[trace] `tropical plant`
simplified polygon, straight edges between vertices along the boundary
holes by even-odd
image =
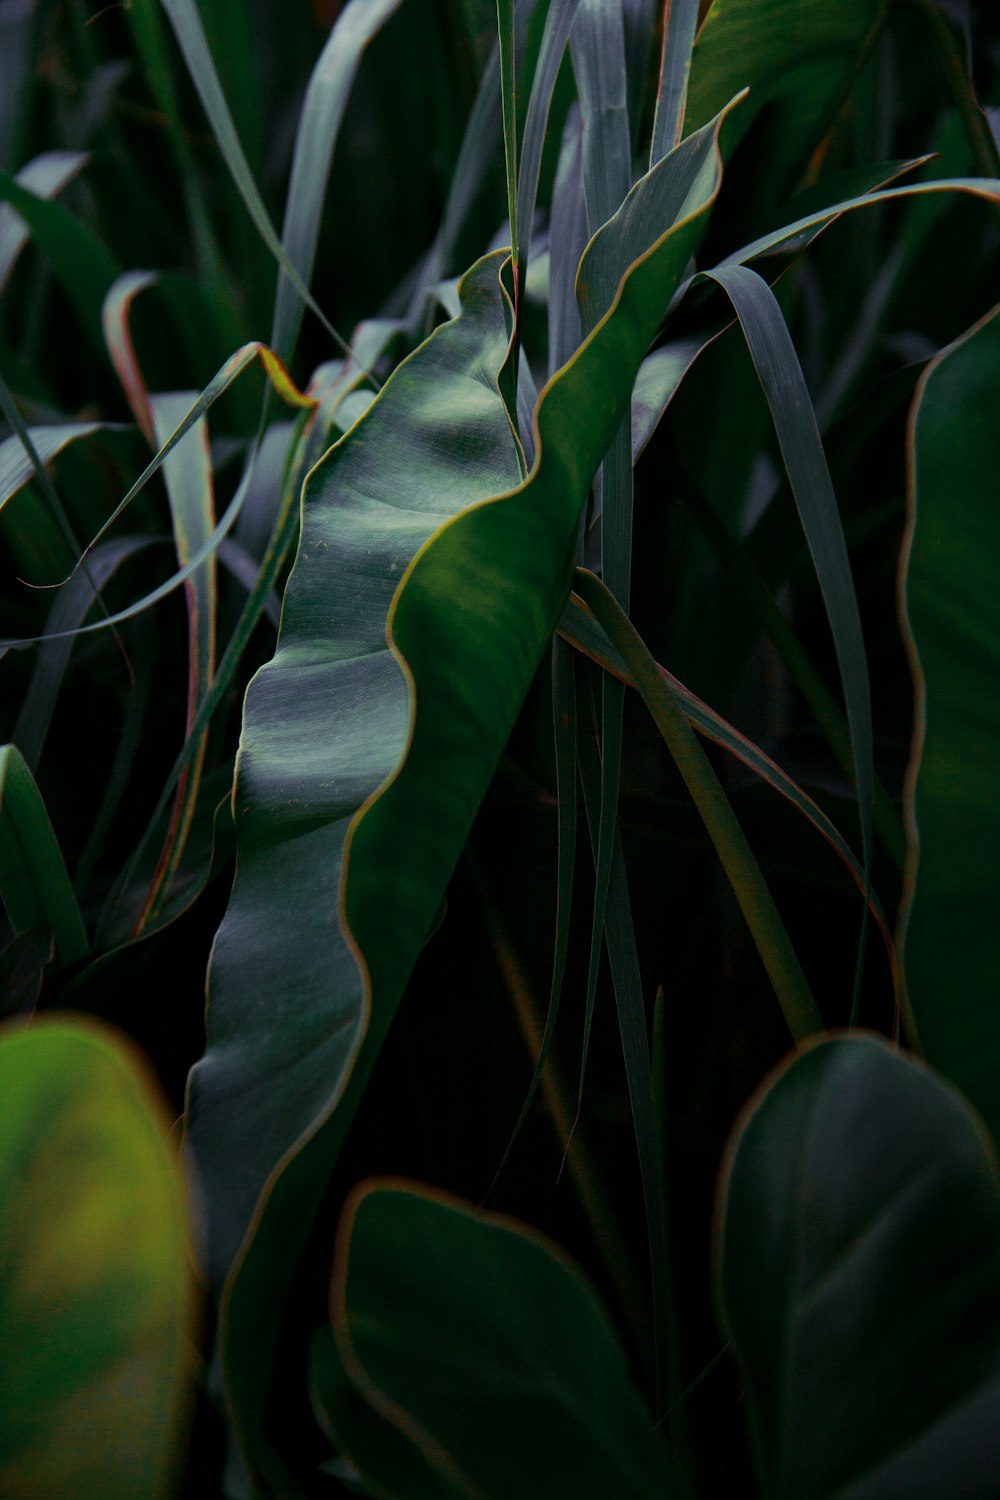
[[[0,1345],[12,1374],[0,1488],[13,1495],[377,1496],[389,1500],[764,1496],[771,1500],[879,1500],[1000,1494],[1000,951],[990,923],[998,892],[996,515],[1000,165],[990,101],[1000,104],[1000,29],[987,11],[929,0],[441,0],[240,7],[223,0],[143,0],[94,14],[73,0],[0,17],[7,71],[0,162],[0,524],[4,545],[0,891],[4,906]],[[137,1042],[182,1121],[205,1318],[191,1312],[183,1195],[133,1050]]]

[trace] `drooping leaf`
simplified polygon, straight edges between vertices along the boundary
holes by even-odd
[[[0,1287],[0,1354],[4,1375],[4,1417],[0,1437],[0,1491],[11,1500],[75,1500],[98,1495],[111,1500],[161,1500],[172,1489],[189,1394],[192,1288],[186,1241],[186,1205],[180,1174],[167,1149],[164,1111],[137,1059],[105,1028],[62,1020],[8,1028],[0,1036],[0,1247],[5,1274]]]
[[[907,895],[903,944],[904,974],[917,1035],[928,1058],[967,1093],[1000,1137],[1000,945],[994,916],[1000,891],[997,857],[1000,823],[996,784],[1000,750],[1000,710],[996,688],[1000,659],[1000,608],[992,577],[1000,536],[996,499],[1000,438],[996,418],[1000,387],[1000,314],[996,310],[930,365],[919,386],[911,421],[909,516],[900,581],[904,618],[916,688],[916,730],[908,779]]]
[[[340,1355],[350,1378],[375,1409],[395,1423],[445,1480],[440,1492],[488,1500],[550,1500],[555,1495],[669,1500],[678,1493],[676,1480],[605,1312],[589,1286],[556,1247],[519,1225],[401,1183],[362,1187],[346,1208],[339,1237],[332,1296],[332,1317]],[[383,1492],[391,1500],[410,1500],[406,1484]]]
[[[0,748],[0,899],[15,933],[42,928],[53,933],[56,963],[62,968],[86,956],[88,944],[83,922],[58,842],[36,784],[15,744]]]
[[[994,1491],[1000,1467],[1000,1177],[983,1128],[960,1095],[931,1071],[872,1036],[821,1041],[783,1067],[752,1103],[736,1130],[720,1192],[720,1308],[746,1379],[758,1477],[767,1500],[980,1500]]]
[[[213,1283],[224,1287],[222,1334],[228,1391],[248,1458],[266,1463],[257,1433],[282,1297],[310,1218],[417,955],[436,918],[448,879],[567,592],[579,513],[595,469],[627,407],[635,373],[689,259],[718,186],[718,161],[695,140],[688,149],[692,180],[682,215],[627,268],[614,305],[573,360],[547,384],[536,412],[537,449],[532,473],[516,486],[517,451],[496,382],[508,345],[497,255],[486,259],[465,279],[466,311],[403,362],[365,415],[315,472],[306,494],[301,552],[289,584],[277,657],[256,678],[248,697],[235,801],[241,849],[234,897],[216,943],[210,986],[208,1051],[191,1076],[190,1115],[193,1144],[216,1210],[211,1235]]]
[[[17,172],[14,179],[18,186],[38,198],[49,199],[56,197],[62,189],[82,168],[88,159],[86,152],[48,151],[37,156]],[[31,230],[9,202],[0,205],[0,293],[4,290],[20,252],[29,241]]]

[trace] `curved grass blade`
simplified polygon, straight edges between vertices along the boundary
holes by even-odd
[[[743,1114],[730,1145],[720,1188],[716,1235],[719,1308],[745,1377],[757,1475],[769,1500],[887,1500],[971,1499],[991,1494],[1000,1464],[1000,1177],[982,1125],[959,1093],[927,1067],[891,1049],[881,1038],[855,1036],[822,1040],[777,1070]]]
[[[666,231],[628,268],[611,309],[572,361],[543,389],[535,416],[536,454],[532,473],[517,487],[517,449],[496,381],[508,348],[498,255],[486,258],[465,280],[467,312],[439,330],[396,371],[368,412],[317,469],[306,494],[301,552],[288,587],[278,655],[256,678],[248,696],[235,799],[240,849],[233,899],[216,943],[210,986],[208,1051],[192,1073],[189,1100],[192,1143],[216,1211],[210,1234],[212,1283],[222,1288],[221,1343],[226,1384],[245,1457],[254,1468],[271,1463],[258,1434],[283,1297],[313,1213],[483,794],[568,591],[579,517],[593,474],[627,408],[634,376],[692,253],[719,185],[718,156],[700,165],[685,217]],[[442,526],[442,501],[462,512]],[[312,935],[307,945],[296,935],[304,919]]]
[[[150,446],[157,449],[148,389],[136,356],[130,328],[131,308],[136,296],[157,282],[157,273],[148,271],[131,271],[118,278],[109,290],[102,305],[101,316],[105,344],[123,391],[139,427]]]
[[[27,225],[34,241],[44,254],[94,347],[103,355],[104,345],[99,310],[108,291],[121,272],[118,261],[93,231],[61,205],[28,191],[15,179],[6,174],[0,174],[0,202],[11,205]]]
[[[318,305],[281,243],[257,187],[234,125],[205,36],[203,25],[194,0],[162,0],[190,74],[230,174],[258,233],[300,299],[313,312],[336,345],[346,353],[348,346]]]
[[[635,1384],[605,1310],[586,1281],[555,1245],[521,1225],[403,1182],[364,1183],[347,1204],[338,1238],[330,1309],[339,1356],[350,1381],[382,1417],[392,1422],[445,1479],[440,1492],[484,1500],[547,1500],[560,1493],[586,1500],[677,1500],[678,1482]],[[408,1500],[412,1490],[406,1484],[383,1492],[393,1500]],[[408,1446],[398,1437],[396,1451],[402,1461]]]
[[[791,681],[795,684],[848,778],[854,773],[849,729],[840,706],[786,618],[747,551],[736,542],[712,506],[676,467],[676,495],[691,513],[729,575],[749,605],[778,652]],[[905,841],[900,816],[877,774],[874,779],[873,827],[897,869],[902,869]]]
[[[725,257],[715,269],[720,270],[732,265],[741,265],[777,250],[791,248],[801,236],[826,224],[840,214],[881,204],[939,192],[960,192],[994,203],[1000,201],[1000,178],[966,178],[954,177],[910,184],[902,187],[880,189],[846,199],[800,217],[775,230],[761,236]]]
[[[910,417],[908,519],[899,579],[901,614],[915,683],[915,732],[906,787],[908,845],[901,944],[907,990],[917,1037],[927,1056],[965,1091],[1000,1140],[1000,1021],[996,1001],[1000,979],[1000,952],[995,917],[1000,884],[996,856],[1000,827],[996,790],[1000,727],[996,686],[1000,657],[1000,611],[993,579],[1000,534],[995,495],[1000,446],[996,417],[1000,383],[1000,312],[997,308],[932,363],[921,379]]]
[[[100,591],[124,563],[142,551],[162,543],[158,537],[133,536],[105,541],[92,553],[89,562],[89,576],[81,572],[60,588],[46,620],[46,634],[39,643],[37,660],[12,735],[29,768],[35,769],[41,757],[52,716],[68,667],[77,628],[97,602]]]
[[[184,568],[205,545],[214,527],[214,485],[207,425],[203,417],[163,463],[178,562]],[[216,562],[214,551],[184,583],[188,618],[188,678],[185,735],[189,739],[200,706],[209,691],[215,666],[216,640]],[[180,778],[166,837],[144,905],[137,918],[133,935],[139,935],[169,895],[171,883],[182,860],[197,802],[207,746],[207,728],[196,744],[190,762]],[[152,395],[150,402],[155,446],[163,443],[184,418],[195,392]]]
[[[843,688],[857,795],[862,860],[866,875],[865,923],[867,919],[867,886],[870,877],[875,776],[869,676],[861,620],[844,533],[815,415],[798,358],[778,302],[767,283],[747,266],[735,265],[705,273],[722,285],[734,307],[768,403],[788,477],[813,562],[831,630]],[[859,944],[852,1023],[859,1003],[865,944],[865,926]]]
[[[793,1038],[799,1040],[823,1028],[823,1022],[760,870],[713,769],[695,737],[670,686],[617,602],[598,578],[584,570],[577,569],[575,589],[591,610],[630,671],[694,800],[745,917],[764,966],[769,975]]]
[[[860,892],[866,891],[864,871],[850,847],[832,821],[789,775],[758,746],[657,663],[657,671],[671,689],[691,727],[704,737],[723,748],[787,801],[810,823],[836,853]],[[637,687],[636,681],[622,657],[612,644],[607,634],[578,594],[572,593],[558,625],[559,635],[580,652],[633,688]],[[869,908],[885,943],[888,960],[896,978],[895,946],[887,920],[874,891],[869,891]]]
[[[0,1491],[11,1500],[65,1500],[68,1496],[103,1495],[108,1500],[164,1500],[173,1490],[192,1388],[194,1299],[187,1240],[187,1209],[183,1181],[168,1146],[164,1106],[141,1058],[108,1029],[80,1021],[50,1020],[4,1028],[0,1042],[0,1237],[7,1271],[0,1286],[0,1341],[4,1370],[4,1421],[0,1444]]]
[[[36,784],[16,745],[9,744],[0,748],[0,895],[9,921],[15,933],[41,929],[53,933],[56,967],[64,968],[87,956],[89,949],[83,921],[53,828]]]
[[[318,406],[317,398],[301,393],[293,383],[284,367],[265,344],[255,342],[245,346],[230,357],[193,405],[170,438],[152,460],[85,549],[70,577],[79,569],[85,570],[90,553],[183,438],[233,382],[255,359],[259,359],[275,390],[290,405],[310,410]],[[217,525],[189,561],[158,587],[128,607],[97,622],[47,637],[22,638],[0,641],[0,646],[19,647],[43,638],[54,639],[91,633],[108,628],[133,617],[169,595],[205,563],[235,524],[252,476],[253,464],[251,456],[237,491]],[[6,391],[0,380],[0,400]]]
[[[37,425],[26,429],[31,445],[27,446],[17,433],[0,443],[0,509],[27,483],[38,476],[38,471],[51,461],[71,443],[107,429],[110,424],[95,422]]]
[[[351,0],[338,17],[312,73],[299,116],[281,238],[288,259],[306,286],[311,280],[332,159],[348,99],[365,47],[400,6],[401,0]],[[289,362],[295,347],[303,310],[302,302],[283,268],[279,274],[270,343],[281,360]]]
[[[40,154],[15,174],[14,180],[19,187],[38,198],[52,199],[78,174],[89,158],[87,152],[49,151]],[[18,257],[30,238],[31,229],[10,203],[5,203],[0,206],[0,294],[4,290]]]

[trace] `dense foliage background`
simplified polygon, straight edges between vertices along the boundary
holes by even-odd
[[[0,1366],[8,1370],[0,1490],[12,1496],[383,1496],[393,1500],[575,1496],[980,1497],[1000,1490],[1000,953],[996,938],[998,604],[1000,19],[991,5],[905,0],[508,0],[59,2],[0,10],[0,716],[0,1017]]]

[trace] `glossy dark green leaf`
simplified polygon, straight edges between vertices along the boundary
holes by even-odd
[[[693,182],[681,221],[668,226],[625,273],[614,305],[573,360],[547,384],[536,412],[537,453],[531,474],[518,485],[518,455],[496,382],[509,343],[496,254],[479,263],[465,280],[465,311],[405,360],[361,420],[313,474],[306,494],[302,548],[287,590],[278,654],[254,681],[248,696],[235,799],[240,846],[234,896],[216,944],[210,984],[208,1051],[191,1076],[191,1132],[214,1211],[210,1237],[213,1283],[224,1291],[222,1331],[229,1393],[248,1453],[254,1445],[282,1297],[317,1200],[417,956],[437,916],[448,880],[568,590],[578,517],[594,472],[628,405],[634,375],[690,257],[718,185],[718,158],[688,146]]]
[[[327,1325],[315,1334],[310,1349],[310,1388],[313,1406],[322,1427],[368,1492],[380,1497],[406,1496],[406,1500],[464,1500],[467,1491],[453,1484],[409,1432],[394,1424],[384,1413],[364,1397],[350,1379],[336,1345],[331,1327]]]
[[[186,1204],[180,1173],[166,1146],[167,1119],[140,1063],[110,1032],[87,1023],[49,1020],[0,1033],[0,1261],[0,1363],[3,1369],[3,1422],[0,1431],[0,1492],[9,1500],[160,1500],[172,1489],[189,1394],[192,1287],[186,1240]]]
[[[780,127],[769,136],[768,178],[761,186],[762,198],[789,187],[788,176],[803,168],[853,72],[879,33],[886,15],[886,0],[839,0],[834,6],[825,0],[714,0],[695,41],[690,69],[685,127],[688,133],[704,124],[742,87],[751,89],[747,107],[728,124],[725,140],[733,143],[767,107],[779,117]]]
[[[357,1193],[346,1210],[340,1233],[332,1299],[334,1330],[346,1371],[362,1395],[415,1443],[446,1481],[440,1493],[484,1500],[549,1500],[560,1494],[594,1500],[669,1499],[679,1492],[649,1412],[638,1393],[607,1315],[587,1283],[556,1247],[520,1225],[401,1184],[373,1184]],[[391,1500],[411,1500],[409,1487],[381,1491]]]
[[[769,1081],[737,1126],[720,1194],[720,1309],[745,1376],[759,1480],[766,1500],[981,1500],[995,1493],[1000,1467],[1000,1177],[982,1125],[959,1094],[930,1070],[871,1036],[828,1040],[806,1049]]]
[[[917,1035],[928,1058],[965,1090],[1000,1137],[1000,942],[995,919],[1000,892],[1000,803],[997,796],[997,769],[1000,764],[1000,599],[994,581],[1000,526],[996,499],[1000,457],[1000,315],[996,311],[930,365],[921,382],[913,408],[908,532],[901,576],[901,591],[917,693],[915,738],[908,782],[907,900],[903,944],[904,971]]]
[[[89,948],[83,922],[59,846],[38,788],[16,745],[0,747],[0,899],[15,933],[41,928],[53,933],[56,963],[64,967],[86,956]]]

